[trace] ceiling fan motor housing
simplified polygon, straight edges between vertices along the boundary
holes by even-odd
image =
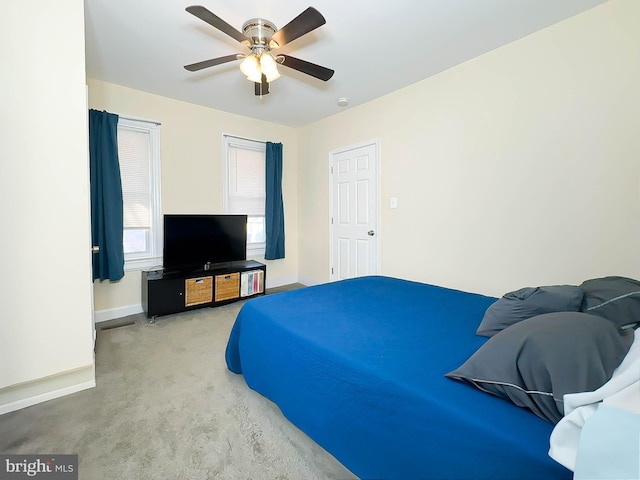
[[[243,25],[242,30],[245,36],[251,39],[252,45],[250,46],[267,46],[267,42],[277,31],[277,27],[271,22],[260,18],[256,18],[247,21]]]

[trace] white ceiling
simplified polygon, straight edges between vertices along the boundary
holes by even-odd
[[[399,89],[605,2],[607,0],[314,0],[259,0],[85,0],[87,76],[96,79],[228,112],[295,127],[305,125]],[[186,6],[201,4],[240,31],[245,20],[258,17],[271,20],[279,29],[311,5],[321,12],[327,21],[325,25],[277,50],[335,70],[335,75],[326,83],[286,67],[280,67],[282,77],[271,84],[271,93],[261,99],[253,94],[253,85],[240,73],[238,60],[193,73],[183,69],[184,65],[221,56],[247,52],[246,48],[220,31],[185,11]],[[339,97],[349,97],[349,107],[338,107],[336,103]]]

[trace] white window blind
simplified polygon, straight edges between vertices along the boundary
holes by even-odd
[[[254,215],[263,216],[265,211],[265,162],[264,151],[246,149],[231,145],[229,149],[229,190],[228,209],[229,213]]]
[[[150,211],[151,200],[150,189],[150,144],[149,131],[121,128],[118,133],[118,150],[121,173],[124,209],[124,228],[150,228],[151,224]]]
[[[118,151],[123,197],[123,241],[125,257],[125,269],[129,270],[153,267],[162,264],[162,216],[160,198],[160,157],[159,140],[160,128],[157,122],[129,118],[120,116],[118,123]]]
[[[266,146],[264,142],[247,140],[225,135],[223,139],[225,163],[223,161],[224,173],[224,196],[223,200],[225,212],[233,214],[248,214],[247,235],[247,256],[264,256],[265,244],[265,210],[266,194],[265,171],[265,158]]]

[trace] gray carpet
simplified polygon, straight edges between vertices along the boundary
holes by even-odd
[[[0,416],[0,453],[73,453],[79,455],[79,479],[248,479],[255,480],[350,479],[357,478],[331,456],[285,419],[274,404],[247,387],[243,377],[227,371],[224,359],[226,341],[241,302],[213,309],[207,308],[159,318],[155,325],[148,324],[142,315],[128,317],[121,322],[134,324],[98,331],[96,346],[96,388],[74,394]],[[113,323],[98,326],[116,327]]]

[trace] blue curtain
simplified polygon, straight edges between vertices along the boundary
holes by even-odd
[[[284,214],[282,192],[282,152],[283,148],[282,143],[278,143],[266,142],[266,180],[265,225],[266,240],[265,259],[269,260],[285,258],[285,253]]]
[[[93,279],[116,281],[121,279],[124,275],[123,226],[123,201],[117,143],[117,133],[118,115],[106,112],[90,109],[89,114],[90,191],[91,205],[91,222],[92,246],[99,246],[99,252],[93,254]]]

